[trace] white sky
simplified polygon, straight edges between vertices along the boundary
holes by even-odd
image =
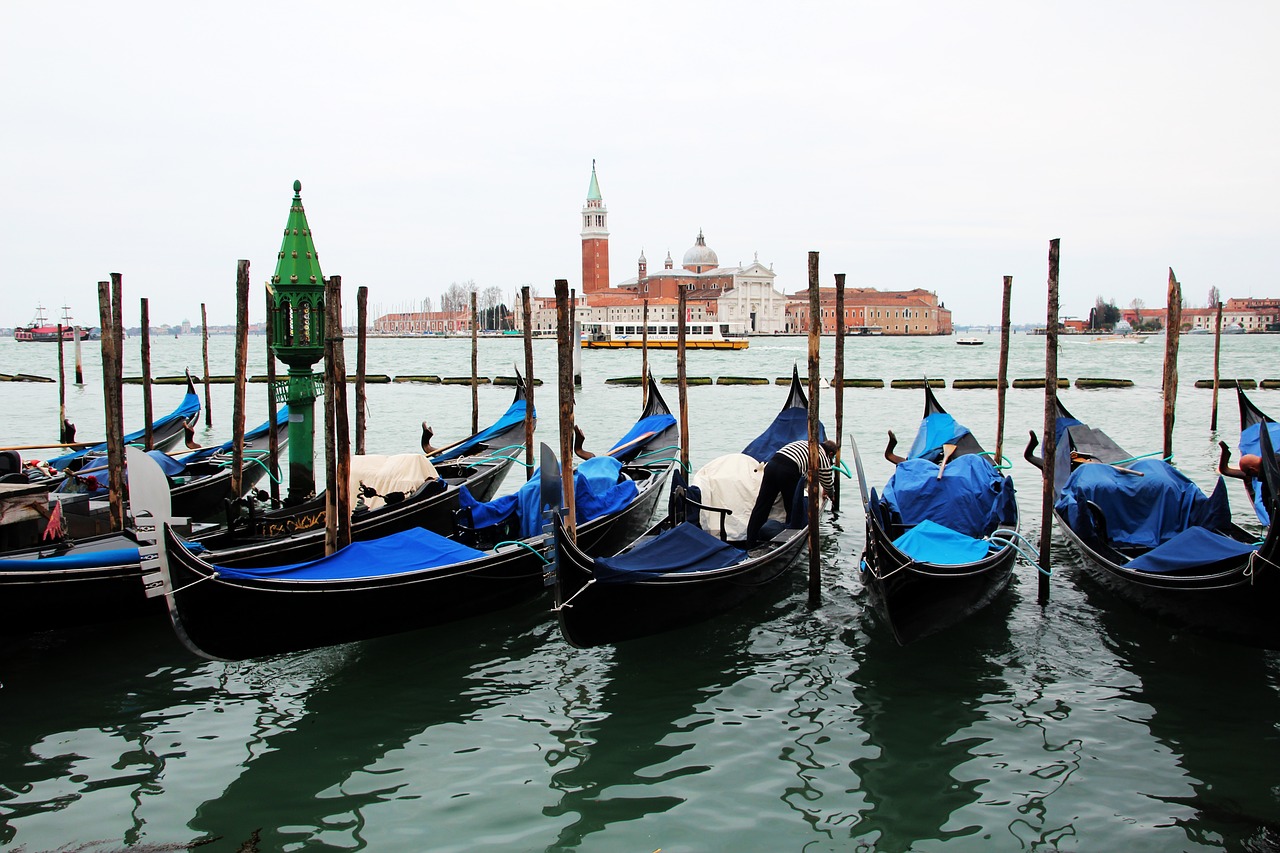
[[[389,311],[468,279],[509,291],[525,283],[548,295],[556,277],[581,286],[580,217],[594,157],[609,214],[612,281],[633,277],[641,248],[655,268],[669,249],[677,263],[701,229],[726,266],[760,255],[788,293],[806,286],[807,251],[819,250],[823,285],[845,271],[850,286],[936,289],[959,323],[998,323],[1001,276],[1014,275],[1014,322],[1044,322],[1048,241],[1062,238],[1062,315],[1085,316],[1097,296],[1163,306],[1169,266],[1193,306],[1203,305],[1213,284],[1226,296],[1280,295],[1274,258],[1280,223],[1279,2],[1108,2],[570,3],[125,3],[9,3],[0,26],[0,266],[0,326],[27,323],[38,300],[97,323],[96,281],[123,272],[127,324],[137,324],[139,297],[148,297],[154,323],[197,321],[202,300],[213,324],[233,322],[235,259],[250,258],[255,286],[272,275],[295,178],[299,178],[325,275],[342,274],[350,309],[356,285],[368,285],[371,304]],[[261,290],[255,287],[250,313],[261,318]]]

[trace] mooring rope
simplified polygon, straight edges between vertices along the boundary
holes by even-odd
[[[166,596],[171,597],[176,594],[203,582],[210,580],[217,579],[220,575],[215,571],[209,575],[201,578],[180,588],[165,593]]]
[[[495,552],[500,548],[507,545],[518,546],[529,551],[542,560],[544,564],[549,565],[554,561],[549,559],[534,547],[523,541],[519,540],[504,540],[496,543],[493,548]]]
[[[1038,563],[1036,557],[1031,556],[1023,547],[1024,545],[1030,551],[1031,547],[1031,542],[1015,530],[1007,529],[996,529],[986,540],[1002,547],[1008,546],[1013,548],[1019,557],[1045,576],[1052,576],[1051,570],[1041,567]]]
[[[571,607],[574,599],[592,585],[596,583],[596,579],[592,578],[565,601],[558,605],[552,607],[553,612],[558,612],[562,609]]]

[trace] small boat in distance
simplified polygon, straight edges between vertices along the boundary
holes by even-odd
[[[50,324],[45,316],[43,305],[37,305],[36,314],[31,323],[25,326],[15,328],[14,335],[15,340],[26,342],[40,342],[57,341],[59,337],[58,324]],[[61,337],[63,341],[75,341],[78,328],[80,340],[89,339],[89,329],[76,326],[70,316],[68,306],[63,306],[62,332]]]
[[[983,339],[975,337],[965,337],[956,339],[957,345],[966,346],[982,346],[985,342]]]
[[[721,323],[695,322],[686,325],[686,349],[726,349],[735,350],[746,349],[749,345],[743,323]],[[646,345],[643,324],[610,322],[606,323],[587,323],[582,326],[582,347],[587,348],[617,349],[626,348],[638,349]],[[678,326],[674,323],[649,323],[648,329],[647,346],[653,349],[675,349],[678,345]]]

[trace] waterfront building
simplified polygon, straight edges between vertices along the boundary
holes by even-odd
[[[952,312],[940,302],[936,293],[919,288],[908,291],[880,291],[874,288],[845,288],[843,324],[847,334],[918,335],[949,335],[953,333]],[[805,334],[810,328],[809,293],[807,289],[788,296],[786,325],[788,334]],[[836,292],[834,287],[821,287],[819,291],[821,318],[821,334],[834,334],[836,321]]]

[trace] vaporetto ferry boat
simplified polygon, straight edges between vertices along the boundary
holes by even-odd
[[[749,345],[744,324],[739,322],[719,323],[698,322],[686,325],[686,349],[724,349],[737,350],[746,349]],[[625,323],[587,323],[582,325],[582,347],[587,348],[640,348],[645,344],[644,325]],[[669,322],[648,325],[647,347],[657,349],[675,349],[678,345],[678,325]]]

